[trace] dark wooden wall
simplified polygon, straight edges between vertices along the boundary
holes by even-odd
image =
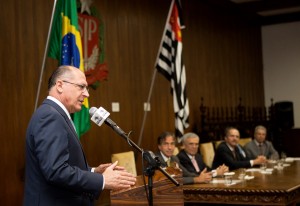
[[[184,60],[186,67],[188,96],[190,104],[190,128],[186,131],[191,131],[200,120],[200,113],[199,109],[201,97],[205,97],[205,104],[212,106],[236,106],[241,96],[244,106],[264,106],[264,101],[261,44],[261,34],[260,27],[246,21],[239,15],[226,11],[216,10],[198,0],[182,0],[186,28],[183,32]],[[24,148],[26,127],[33,112],[52,8],[53,1],[28,0],[24,1],[14,0],[7,1],[1,0],[0,25],[1,58],[0,62],[1,102],[0,132],[1,186],[0,197],[1,205],[21,205],[23,196]],[[90,92],[90,106],[102,106],[110,111],[112,102],[120,102],[120,113],[111,113],[111,118],[125,131],[133,131],[131,138],[137,143],[144,113],[143,104],[147,99],[155,61],[171,0],[103,0],[93,2],[101,14],[105,24],[105,55],[109,70],[108,81],[102,83],[98,89]],[[169,82],[159,74],[157,74],[151,100],[151,111],[147,116],[141,147],[150,150],[156,150],[156,137],[164,130],[174,131],[174,122],[173,105]],[[93,124],[91,130],[80,139],[91,167],[110,160],[110,154],[130,150],[127,143],[106,126],[98,127]],[[42,85],[39,103],[47,96],[46,87],[48,77],[56,65],[56,61],[47,58],[46,67],[42,80]],[[140,164],[141,158],[137,157],[138,174],[141,173]]]

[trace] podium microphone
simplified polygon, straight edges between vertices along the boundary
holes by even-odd
[[[92,107],[89,109],[89,113],[91,117],[91,120],[99,126],[100,126],[104,123],[103,122],[110,127],[117,133],[122,136],[125,135],[126,137],[126,133],[113,121],[109,118],[107,117],[111,114],[107,111],[102,107],[101,106],[98,110],[96,107]]]

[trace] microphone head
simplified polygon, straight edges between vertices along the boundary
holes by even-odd
[[[92,117],[97,110],[97,108],[95,107],[91,107],[89,110],[90,117],[91,115]]]
[[[89,112],[91,116],[91,120],[97,124],[99,126],[101,126],[106,119],[107,119],[110,114],[110,113],[106,111],[103,107],[101,107],[98,109],[95,107],[91,107],[89,110]]]

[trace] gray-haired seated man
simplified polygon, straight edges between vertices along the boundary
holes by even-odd
[[[182,170],[183,176],[183,184],[204,183],[210,182],[214,176],[223,175],[223,173],[228,171],[228,167],[224,165],[221,166],[215,170],[211,171],[209,167],[204,164],[202,157],[198,152],[199,142],[199,138],[196,134],[192,133],[188,133],[183,136],[183,144],[186,150],[182,150],[177,156],[173,155],[175,149],[176,143],[176,139],[173,133],[168,132],[164,132],[158,137],[157,141],[159,150],[156,154],[159,158],[161,162],[161,166],[164,167],[170,166],[175,164]],[[197,148],[195,153],[189,150],[186,151],[187,148],[189,148],[188,144],[191,143],[187,140],[195,140],[196,146]],[[194,168],[192,161],[188,156],[194,156],[198,165],[198,169]],[[193,147],[194,143],[190,146]]]
[[[273,146],[272,142],[266,140],[267,133],[267,129],[263,126],[261,125],[259,125],[255,127],[254,134],[254,139],[250,142],[245,145],[244,149],[247,155],[250,159],[254,159],[261,155],[267,158],[268,159],[276,160],[279,159],[279,155],[278,153]]]

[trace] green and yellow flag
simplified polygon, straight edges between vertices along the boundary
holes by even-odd
[[[60,65],[70,65],[74,66],[78,68],[84,72],[84,68],[82,52],[82,47],[81,38],[78,25],[78,20],[76,0],[58,0],[55,10],[49,47],[49,56],[58,60]],[[89,103],[87,98],[85,98],[81,111],[74,114],[73,119],[76,129],[77,133],[79,137],[89,130],[90,128]]]

